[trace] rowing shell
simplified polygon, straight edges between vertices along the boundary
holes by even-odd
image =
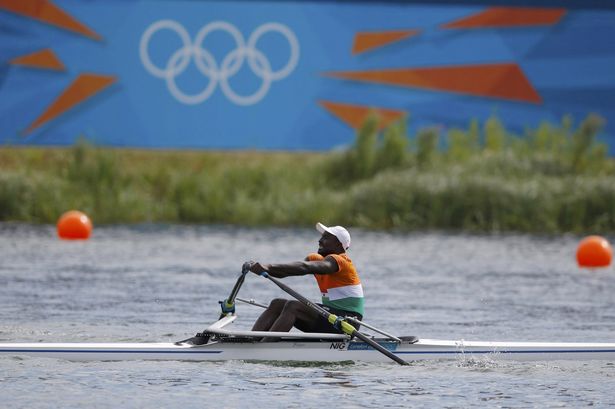
[[[363,362],[391,362],[388,358],[365,343],[347,340],[285,339],[275,342],[257,342],[253,340],[238,338],[231,338],[208,342],[203,345],[195,345],[176,343],[0,343],[0,355],[48,357],[77,361],[167,360],[206,361],[244,360],[249,361],[281,361],[326,362],[358,361]],[[481,342],[434,340],[425,339],[414,342],[409,341],[395,342],[383,339],[375,339],[379,344],[407,361],[456,359],[488,356],[496,359],[522,361],[577,360],[604,360],[615,362],[615,343],[541,343],[519,342]]]
[[[391,362],[390,358],[375,349],[367,343],[352,339],[346,334],[287,332],[271,332],[236,330],[226,328],[238,318],[233,314],[221,318],[196,337],[174,343],[0,343],[0,356],[31,356],[57,358],[75,361],[169,360],[204,361],[222,361],[233,360],[256,361],[335,362],[353,361],[364,362]],[[615,343],[558,343],[457,341],[422,339],[414,337],[394,337],[388,334],[388,338],[372,338],[381,346],[406,361],[454,359],[489,356],[494,358],[521,361],[575,360],[607,360],[615,363]],[[259,342],[261,337],[272,337],[279,341],[269,342]],[[368,327],[382,334],[387,334],[374,327]]]

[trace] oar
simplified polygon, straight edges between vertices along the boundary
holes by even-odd
[[[235,310],[235,300],[248,272],[249,272],[250,262],[245,262],[242,267],[242,271],[240,276],[236,282],[228,298],[219,302],[222,311],[219,317],[219,320],[229,315],[234,314]],[[202,345],[208,342],[210,335],[205,331],[198,333],[195,336],[175,343],[177,346],[187,342],[191,343],[193,345]]]
[[[234,286],[228,298],[223,301],[219,301],[222,311],[219,318],[220,320],[226,316],[235,312],[235,300],[238,293],[244,281],[246,276],[249,271],[250,264],[251,263],[247,262],[243,264],[241,274]]]
[[[376,342],[360,332],[353,326],[344,320],[340,320],[336,315],[329,312],[317,305],[313,303],[306,298],[275,278],[270,276],[267,272],[259,274],[267,278],[277,285],[280,288],[304,304],[318,313],[334,326],[339,320],[341,330],[349,336],[358,338],[386,356],[401,365],[409,365],[408,363],[391,352]]]

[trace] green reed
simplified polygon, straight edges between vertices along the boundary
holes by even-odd
[[[21,148],[7,147],[0,149],[0,220],[52,223],[67,209],[79,209],[89,214],[95,224],[151,222],[191,223],[225,223],[243,225],[311,225],[316,221],[379,229],[447,229],[481,231],[574,232],[615,232],[615,161],[607,155],[607,147],[596,140],[604,123],[600,117],[591,114],[576,127],[570,117],[563,118],[560,124],[544,123],[519,135],[512,133],[494,116],[482,124],[473,119],[466,128],[447,129],[431,128],[419,130],[414,138],[408,137],[404,119],[381,131],[377,116],[372,115],[358,132],[355,142],[346,150],[327,153],[168,151],[118,149],[97,147],[82,139],[71,148]]]

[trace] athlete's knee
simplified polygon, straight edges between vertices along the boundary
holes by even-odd
[[[288,300],[280,298],[276,298],[271,301],[268,308],[270,309],[281,310],[285,307],[285,305],[288,301]]]
[[[291,313],[295,314],[298,311],[303,307],[303,304],[298,301],[292,300],[288,300],[284,306],[283,312],[286,313]]]

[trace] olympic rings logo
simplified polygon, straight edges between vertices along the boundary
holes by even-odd
[[[299,44],[293,32],[283,24],[271,22],[261,25],[250,35],[247,44],[239,30],[233,25],[224,21],[214,21],[202,27],[192,42],[186,29],[179,23],[173,20],[160,20],[150,25],[143,34],[140,41],[140,58],[146,70],[156,77],[164,79],[171,94],[180,102],[190,105],[198,104],[208,99],[214,92],[218,83],[226,97],[235,104],[244,106],[256,104],[264,98],[273,82],[287,77],[295,68],[299,59]],[[183,47],[174,52],[167,62],[165,67],[158,67],[151,60],[149,53],[149,44],[153,35],[161,30],[170,30],[176,33],[182,41]],[[258,40],[268,32],[280,33],[286,39],[290,47],[290,55],[286,65],[276,71],[272,71],[271,63],[264,53],[257,48]],[[225,56],[220,66],[211,53],[202,46],[207,36],[216,30],[228,33],[234,40],[236,48]],[[209,79],[207,86],[198,93],[190,95],[185,93],[177,86],[176,77],[184,72],[193,58],[198,71]],[[246,60],[253,73],[263,81],[260,86],[252,95],[240,95],[231,88],[229,81],[242,67]]]

